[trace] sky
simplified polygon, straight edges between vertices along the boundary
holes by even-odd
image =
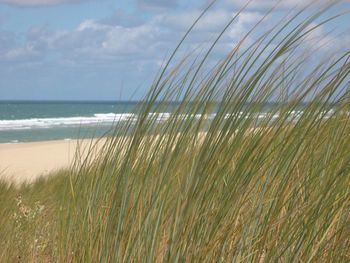
[[[161,66],[187,30],[205,7],[209,4],[210,0],[0,0],[0,100],[137,100],[142,98]],[[218,0],[198,25],[185,45],[187,51],[203,46],[203,43],[210,43],[225,25],[247,1],[243,0]],[[230,50],[249,29],[257,23],[271,6],[276,4],[276,0],[255,0],[249,5],[232,25],[221,42],[216,56],[211,57],[211,63],[215,63],[220,57]],[[350,47],[350,16],[346,15],[333,22],[319,28],[313,34],[312,48],[318,47],[317,52],[322,55],[336,48],[342,50]],[[305,5],[309,0],[282,0],[273,15],[269,16],[264,23],[263,28],[275,23],[291,9]],[[350,10],[350,1],[344,1],[332,9],[333,13]]]

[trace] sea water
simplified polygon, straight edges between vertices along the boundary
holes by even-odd
[[[123,122],[134,123],[138,120],[137,109],[140,103],[136,102],[45,102],[35,101],[37,102],[0,101],[0,143],[14,143],[36,141],[55,140],[64,139],[68,140],[78,138],[88,138],[104,136],[111,134],[118,134],[118,124]],[[267,104],[260,108],[261,112],[249,113],[249,114],[241,112],[226,114],[224,118],[229,120],[233,117],[244,118],[256,118],[259,122],[268,119],[271,124],[280,117],[276,111],[271,115],[276,104]],[[158,123],[160,123],[168,119],[178,103],[170,103],[167,107],[160,112],[149,112],[150,117]],[[293,110],[288,114],[291,121],[296,121],[303,113],[303,106],[299,106],[299,110]],[[215,118],[218,107],[214,106],[211,114],[206,114],[205,118],[209,122]],[[332,116],[333,111],[331,108],[323,114],[319,114],[326,119]],[[200,119],[202,115],[198,114],[190,118],[192,119]],[[185,113],[184,116],[179,115],[177,119],[190,117]]]
[[[39,102],[18,102],[14,101],[10,102],[0,102],[0,143],[11,143],[50,140],[98,137],[112,132],[114,123],[128,120],[134,117],[134,113],[137,103],[135,102]]]

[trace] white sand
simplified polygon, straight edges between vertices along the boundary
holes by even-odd
[[[29,182],[39,177],[54,171],[69,167],[72,163],[77,149],[77,140],[58,140],[56,141],[47,141],[10,144],[0,144],[0,178],[5,178],[16,182],[27,181]],[[91,140],[83,140],[80,143],[82,149],[89,147]],[[101,140],[100,145],[105,141]]]

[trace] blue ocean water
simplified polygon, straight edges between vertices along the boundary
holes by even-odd
[[[87,138],[104,135],[110,131],[114,123],[118,121],[124,121],[133,117],[137,104],[136,102],[18,102],[14,101],[12,102],[0,102],[0,143],[10,143],[62,139]]]
[[[128,121],[137,121],[137,110],[138,102],[33,102],[8,102],[0,101],[0,143],[11,143],[52,140],[64,139],[87,138],[98,137],[117,132],[114,128],[116,123]],[[260,111],[249,115],[239,112],[232,114],[246,118],[257,118],[258,120],[271,119],[271,125],[279,116],[274,112],[272,117],[269,113],[277,104],[265,104],[260,107]],[[152,117],[156,117],[157,122],[161,122],[169,118],[177,103],[168,103],[166,109],[163,108],[162,112],[150,113]],[[298,110],[291,111],[289,115],[291,121],[297,120],[302,113],[303,106],[301,105]],[[205,116],[209,121],[214,118],[217,108],[215,105],[212,113]],[[324,113],[322,118],[329,118],[332,114],[332,109]],[[201,115],[193,117],[199,118]]]

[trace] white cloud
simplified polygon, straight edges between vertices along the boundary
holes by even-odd
[[[200,14],[198,9],[177,14],[157,15],[147,22],[131,26],[106,23],[104,21],[88,20],[83,21],[73,30],[50,31],[46,28],[33,28],[28,32],[25,44],[19,45],[7,44],[6,59],[13,59],[23,57],[38,59],[40,54],[44,56],[54,53],[55,59],[78,64],[95,61],[106,63],[123,60],[136,61],[147,60],[158,61],[164,59],[165,55],[173,49],[183,34]],[[210,10],[195,28],[184,49],[191,50],[199,46],[204,47],[219,33],[235,14],[223,9]],[[231,26],[219,44],[220,54],[227,51],[262,17],[259,12],[242,12]],[[4,42],[9,41],[4,38]],[[5,55],[1,58],[5,60]]]
[[[0,46],[1,60],[16,60],[23,58],[36,60],[45,58],[72,64],[97,63],[103,63],[107,64],[111,62],[126,61],[132,62],[152,61],[156,64],[166,56],[176,45],[183,34],[200,14],[200,10],[184,11],[178,13],[158,14],[148,21],[130,25],[117,23],[112,23],[101,20],[84,20],[73,30],[50,31],[45,27],[33,28],[28,32],[25,41],[17,41],[13,44],[15,38],[0,33]],[[225,9],[213,9],[207,13],[195,28],[183,49],[188,51],[198,47],[202,48],[213,40],[235,14]],[[218,52],[222,55],[226,52],[262,17],[261,12],[244,11],[231,26],[217,47]],[[326,42],[334,42],[334,39],[325,38],[324,32],[320,30],[308,38],[309,43],[313,41],[319,45]],[[264,31],[270,25],[267,20],[265,25],[260,30]]]
[[[154,0],[147,3],[147,8],[162,6],[159,12],[139,16],[140,8],[136,11],[116,11],[114,15],[100,20],[89,20],[81,21],[74,29],[54,30],[44,26],[31,28],[26,34],[0,31],[0,65],[3,79],[8,78],[7,82],[13,90],[13,84],[23,80],[23,92],[27,88],[29,82],[33,87],[42,86],[42,90],[55,86],[58,93],[65,86],[67,90],[77,86],[81,88],[81,94],[86,94],[87,87],[100,87],[99,91],[95,90],[92,94],[99,96],[103,93],[102,85],[117,87],[122,79],[126,87],[135,87],[145,83],[151,79],[186,31],[200,14],[202,10],[198,6],[185,9],[180,7],[174,10],[168,7],[175,6],[171,1]],[[196,48],[200,51],[207,47],[235,14],[238,10],[232,5],[245,4],[246,0],[220,0],[222,5],[219,4],[209,11],[197,25],[177,55],[176,59],[182,59],[185,53],[192,51]],[[254,7],[244,11],[228,30],[216,47],[213,55],[209,57],[206,66],[213,65],[229,51],[255,23],[261,19],[263,12],[259,12],[264,8],[271,7],[275,1],[269,0],[255,0]],[[325,34],[331,28],[326,26],[309,35],[306,40],[308,47],[316,57],[325,54],[323,47],[342,48],[346,51],[350,44],[349,32],[338,38],[333,38]],[[0,3],[15,4],[19,6],[30,6],[91,1],[97,0],[0,0]],[[281,15],[277,14],[268,17],[251,36],[242,48],[246,46],[276,23]],[[284,7],[295,5],[299,0],[281,0]],[[345,30],[346,25],[337,24],[336,31]],[[145,8],[146,1],[134,0],[136,5],[142,2]],[[318,52],[313,52],[312,48],[316,48]],[[26,94],[32,94],[34,88]],[[8,74],[12,69],[13,75]],[[268,48],[272,48],[273,42]],[[22,75],[18,74],[21,70]]]
[[[29,43],[28,43],[23,46],[13,47],[14,48],[9,48],[0,52],[0,61],[3,62],[26,62],[36,60],[43,55],[37,50],[36,50],[34,46]]]
[[[257,8],[266,8],[271,7],[277,4],[281,7],[291,6],[292,5],[297,5],[304,4],[309,0],[286,0],[282,1],[274,0],[262,0],[264,1],[259,0],[255,0],[250,3],[249,3],[248,7]],[[233,4],[239,6],[243,6],[248,3],[247,2],[246,0],[226,0],[227,3]]]
[[[27,40],[25,43],[21,43],[18,35],[10,32],[4,31],[0,31],[0,62],[24,62],[37,59],[41,56],[41,52],[37,47],[35,43],[39,43],[37,41],[33,42]]]
[[[114,26],[107,32],[105,40],[101,44],[102,48],[108,52],[116,52],[124,54],[133,54],[146,51],[152,46],[152,41],[156,40],[159,28],[146,24],[131,28],[127,28],[119,26]]]
[[[26,59],[30,59],[34,56],[38,55],[39,54],[34,51],[32,46],[28,45],[28,46],[21,47],[13,49],[10,50],[0,55],[0,59],[2,60],[9,61],[13,61]]]
[[[81,32],[85,31],[86,30],[91,30],[95,31],[104,30],[108,30],[111,26],[106,25],[99,23],[98,23],[94,20],[85,20],[77,27],[76,31]]]
[[[166,27],[174,28],[178,30],[183,30],[181,31],[187,30],[200,15],[201,11],[194,10],[194,11],[183,12],[178,14],[174,14],[168,15],[169,14],[160,15],[155,18],[156,22],[157,23],[161,24]],[[229,12],[225,10],[213,10],[208,13],[204,16],[200,22],[196,27],[196,30],[207,31],[218,30],[218,28],[222,28],[233,16],[234,14]]]
[[[205,15],[195,27],[193,33],[195,35],[201,35],[208,39],[209,37],[214,35],[214,33],[219,33],[236,14],[236,13],[221,9],[210,11]],[[173,30],[184,32],[188,29],[199,16],[201,13],[201,11],[194,11],[190,12],[185,12],[175,15],[159,15],[154,18],[154,23],[161,27],[167,28]],[[237,34],[248,28],[251,25],[255,24],[262,17],[260,13],[256,12],[242,12],[235,20],[231,26],[229,31]],[[232,37],[235,38],[233,35],[232,33]]]
[[[54,53],[60,57],[60,60],[77,64],[84,64],[85,62],[96,61],[109,63],[112,60],[125,59],[127,55],[128,60],[133,60],[147,57],[152,58],[154,54],[158,36],[157,36],[159,28],[147,23],[134,27],[126,27],[118,25],[111,25],[92,20],[86,20],[81,23],[73,30],[69,30],[49,32],[44,29],[37,28],[28,33],[27,42],[29,42],[35,47],[45,53]]]

